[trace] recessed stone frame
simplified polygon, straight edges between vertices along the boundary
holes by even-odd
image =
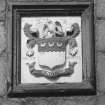
[[[9,21],[8,22],[9,26],[8,27],[8,34],[9,32],[8,39],[9,39],[8,44],[8,49],[10,53],[10,61],[9,63],[11,71],[11,89],[9,93],[9,96],[13,97],[20,96],[18,97],[35,96],[44,96],[73,95],[89,95],[96,94],[95,69],[95,60],[94,31],[94,18],[93,3],[91,2],[59,2],[61,3],[56,2],[50,3],[52,2],[41,2],[35,3],[37,2],[34,2],[30,3],[23,3],[25,4],[19,3],[11,3],[9,4],[10,8],[10,10],[8,14],[9,17],[11,17]],[[56,79],[56,75],[58,76],[59,73],[57,74],[54,72],[49,73],[46,77],[44,73],[45,78],[49,79],[52,82],[39,83],[35,83],[29,82],[31,83],[26,83],[22,82],[22,79],[21,72],[22,71],[21,66],[21,21],[22,17],[28,17],[26,16],[30,17],[34,16],[35,17],[57,16],[62,17],[71,16],[80,16],[81,18],[81,28],[80,26],[81,33],[82,39],[81,37],[82,49],[82,81],[78,82],[63,82],[65,83],[59,82],[54,82]],[[34,71],[33,75],[36,76]],[[63,45],[63,49],[64,51],[64,47]],[[39,79],[40,81],[40,77],[38,77]]]

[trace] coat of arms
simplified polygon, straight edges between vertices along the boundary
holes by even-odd
[[[78,62],[71,62],[68,58],[69,55],[73,57],[75,57],[78,52],[78,49],[76,49],[78,46],[77,42],[75,38],[79,35],[80,31],[79,24],[77,23],[73,23],[67,30],[63,30],[63,28],[62,24],[58,21],[47,20],[42,26],[42,29],[40,33],[39,29],[40,27],[32,29],[32,24],[26,23],[25,24],[23,29],[24,31],[24,33],[27,38],[26,44],[28,51],[26,52],[26,56],[30,58],[34,56],[36,53],[35,60],[32,62],[27,62],[26,64],[28,67],[31,74],[36,77],[45,77],[50,80],[60,78],[58,77],[70,75],[74,72],[74,68],[77,63]],[[70,50],[68,51],[67,52],[67,47]]]

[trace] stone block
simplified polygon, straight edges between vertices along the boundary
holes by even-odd
[[[105,95],[100,95],[102,96],[98,96],[96,101],[96,105],[105,105]]]
[[[0,56],[3,50],[5,50],[6,46],[6,31],[4,27],[4,22],[0,22]]]
[[[53,97],[39,98],[29,98],[29,97],[24,100],[24,104],[27,105],[95,105],[95,100],[97,100],[93,97],[78,97],[80,96],[76,97],[68,97],[64,96],[66,97]]]
[[[34,0],[17,0],[15,1],[22,2],[32,2]]]
[[[14,99],[16,98],[10,99],[6,98],[4,99],[0,99],[0,105],[96,105],[95,102],[96,104],[96,99],[97,98],[88,96],[86,97],[82,97],[78,96],[77,98],[74,97],[70,98],[72,97],[68,97],[64,96],[66,97],[42,97],[38,98],[40,97],[34,98],[30,97],[24,98],[18,98]]]
[[[3,96],[7,94],[7,77],[6,73],[7,63],[5,61],[5,59],[4,61],[1,57],[0,60],[0,96]]]
[[[95,10],[94,8],[96,16],[97,17],[105,18],[105,0],[95,0]]]
[[[0,105],[26,105],[24,104],[18,99],[17,100],[17,101],[13,99],[8,99],[4,98],[6,99],[1,99],[0,101]]]
[[[69,1],[74,2],[89,2],[94,0],[62,0],[60,1],[67,2],[71,2]]]
[[[17,2],[19,0],[7,0],[9,4],[10,3],[13,2]]]
[[[96,36],[95,35],[96,41],[96,49],[100,51],[105,51],[105,20],[98,20],[96,23],[95,30],[95,34]]]
[[[6,3],[5,5],[5,0],[0,0],[0,20],[4,20],[5,11],[5,7]]]
[[[29,3],[34,2],[57,2],[62,0],[17,0],[15,1],[22,2],[31,2]]]
[[[96,74],[97,86],[97,90],[100,92],[104,92],[105,90],[105,54],[101,52],[98,52],[96,55]]]

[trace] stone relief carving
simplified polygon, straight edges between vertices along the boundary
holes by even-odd
[[[28,62],[26,64],[28,67],[31,74],[36,77],[46,77],[46,78],[51,80],[54,79],[58,79],[58,78],[63,76],[70,75],[74,72],[74,66],[78,63],[76,62],[72,62],[66,57],[70,56],[75,57],[78,52],[78,46],[77,42],[75,38],[79,35],[80,31],[80,28],[78,23],[74,23],[65,31],[64,32],[62,24],[58,21],[54,21],[48,20],[47,22],[43,24],[42,32],[40,32],[38,28],[36,29],[37,28],[32,29],[32,24],[25,23],[23,30],[24,30],[24,33],[27,38],[26,45],[28,49],[27,53],[26,51],[26,56],[30,58],[34,56],[35,52],[34,48],[36,47],[36,48],[38,55],[35,60],[36,61],[30,62],[32,63]],[[69,47],[69,49],[67,52],[66,47]]]

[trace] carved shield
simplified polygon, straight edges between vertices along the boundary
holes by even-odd
[[[40,67],[45,68],[49,69],[48,68],[50,69],[48,70],[53,70],[53,69],[64,65],[65,63],[65,58],[66,60],[65,56],[66,57],[65,53],[67,40],[64,38],[50,38],[48,39],[43,39],[38,41],[38,54],[39,52],[38,56],[39,54],[38,58],[38,62],[40,66]]]
[[[35,57],[36,59],[31,63],[27,63],[29,67],[29,70],[32,75],[36,77],[41,77],[43,76],[47,78],[54,79],[55,79],[61,76],[70,75],[73,73],[74,69],[74,67],[77,62],[70,62],[70,58],[68,61],[67,58],[68,57],[66,57],[68,53],[66,51],[66,46],[69,45],[69,48],[72,49],[77,46],[77,44],[75,38],[79,33],[79,28],[78,24],[73,24],[73,28],[72,31],[63,32],[62,25],[57,21],[53,24],[51,21],[47,23],[49,24],[45,24],[43,30],[42,34],[40,35],[38,30],[32,33],[33,32],[29,30],[30,27],[31,26],[26,24],[24,27],[24,31],[26,35],[29,39],[27,41],[27,48],[30,49],[34,49],[35,46],[37,46],[37,50],[31,51],[26,54],[26,55],[30,57],[34,56],[34,53],[37,52],[37,55]],[[78,53],[77,52],[73,54],[71,53],[69,53],[69,55],[74,56]],[[53,28],[50,27],[51,24],[51,26],[53,25]],[[42,36],[44,37],[41,37]]]

